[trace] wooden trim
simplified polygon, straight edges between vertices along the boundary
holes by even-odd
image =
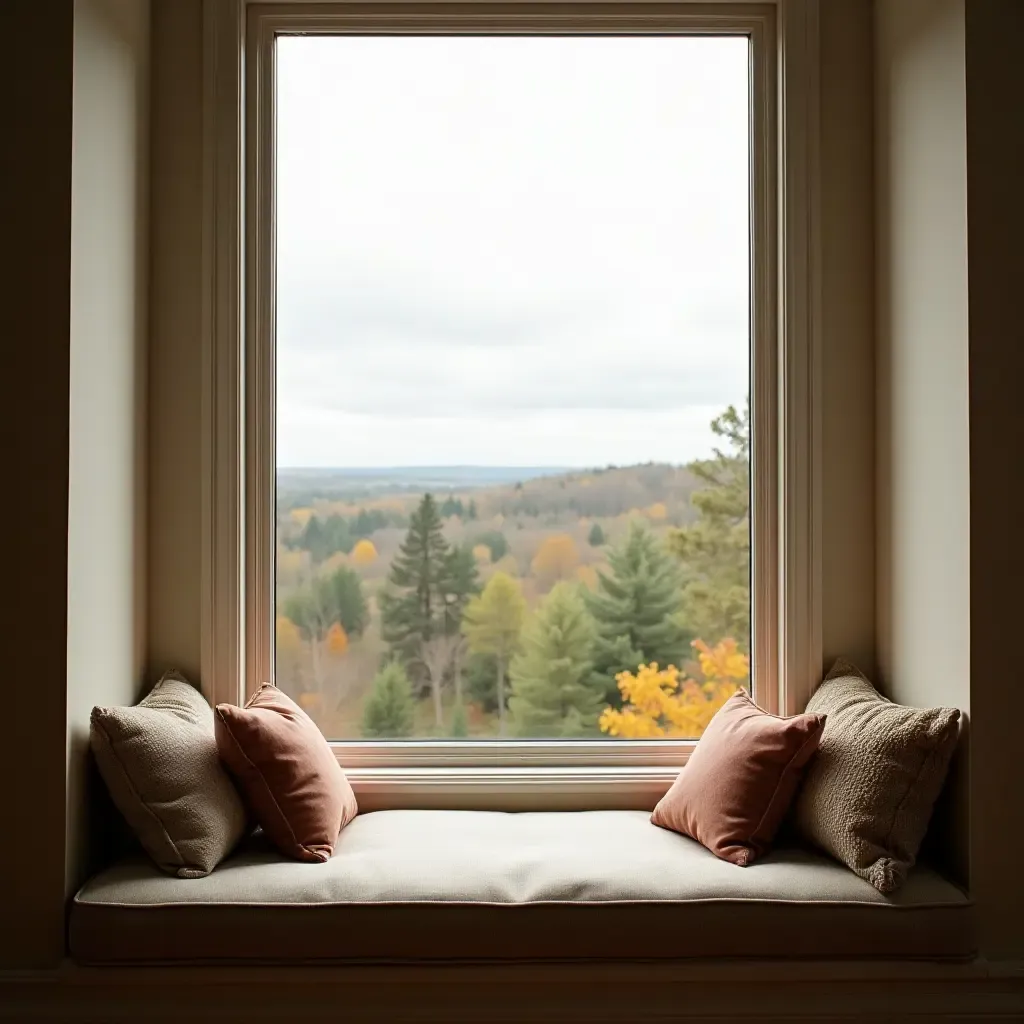
[[[245,663],[242,647],[244,581],[242,491],[242,341],[241,270],[242,248],[243,139],[240,114],[244,101],[242,78],[244,46],[241,36],[242,0],[206,0],[204,9],[203,197],[202,476],[201,680],[204,692],[212,702],[238,702]]]
[[[476,1022],[495,1019],[526,1022],[796,1020],[908,1021],[936,1018],[972,1021],[1020,1019],[1024,1012],[1024,975],[998,971],[981,959],[969,964],[893,962],[796,962],[767,959],[751,961],[596,962],[285,967],[193,967],[85,968],[66,962],[58,971],[0,975],[0,1019],[64,1022],[216,1021],[220,1024],[266,1020],[295,1021],[314,1014],[342,1015],[350,1021]]]
[[[785,0],[780,7],[780,46],[782,56],[779,75],[780,142],[785,155],[780,166],[779,299],[780,303],[779,396],[780,506],[783,510],[779,535],[779,672],[782,706],[786,714],[801,712],[822,674],[821,595],[821,526],[820,293],[821,289],[819,51],[818,0]]]
[[[213,699],[238,699],[240,679],[248,692],[273,673],[273,508],[264,500],[274,481],[273,289],[255,285],[273,280],[271,160],[273,156],[272,46],[277,31],[414,32],[742,32],[754,39],[752,73],[756,101],[752,106],[752,324],[755,385],[751,398],[754,465],[752,592],[755,606],[754,659],[759,699],[775,712],[799,711],[820,671],[820,501],[818,496],[817,127],[817,0],[778,0],[778,4],[390,4],[252,3],[247,0],[206,0],[207,66],[207,231],[211,265],[205,387],[209,450],[203,466],[207,491],[204,525],[204,676]],[[380,768],[421,768],[411,747],[369,743],[338,745],[339,757],[356,772]],[[613,767],[624,759],[608,748],[581,756],[571,743],[548,753],[547,767]],[[693,744],[672,743],[649,759],[638,751],[634,765],[684,764]],[[496,744],[478,744],[479,763],[487,765]],[[440,768],[432,785],[440,793],[450,775]],[[517,760],[520,745],[506,743],[504,756]],[[240,287],[243,252],[247,285],[244,305]],[[243,240],[240,218],[244,199],[248,228]],[[255,140],[242,159],[243,135]],[[243,394],[247,431],[242,429]]]

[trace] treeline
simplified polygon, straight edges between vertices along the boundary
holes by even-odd
[[[567,581],[557,583],[530,616],[518,579],[496,571],[481,590],[472,550],[447,544],[437,503],[426,494],[411,519],[408,534],[392,565],[381,601],[383,635],[389,646],[388,660],[376,678],[364,707],[364,735],[396,737],[411,735],[415,700],[430,694],[437,731],[443,731],[444,691],[450,690],[454,707],[449,734],[465,735],[465,696],[497,714],[499,735],[568,737],[598,734],[603,711],[623,707],[623,693],[615,678],[642,665],[678,666],[686,660],[697,637],[725,640],[741,660],[749,650],[749,417],[731,408],[713,423],[714,432],[729,448],[689,467],[704,486],[693,498],[697,521],[672,531],[664,544],[641,522],[632,523],[626,538],[608,552],[608,571],[599,573],[594,593]]]

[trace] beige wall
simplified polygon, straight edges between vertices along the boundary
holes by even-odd
[[[0,378],[0,421],[4,443],[5,501],[0,502],[8,545],[4,560],[5,590],[16,599],[20,614],[8,617],[5,663],[7,720],[0,752],[0,775],[8,782],[4,796],[4,842],[0,843],[0,877],[5,879],[0,936],[0,967],[44,966],[57,960],[63,948],[66,647],[65,643],[69,361],[73,6],[70,0],[41,4],[36,0],[8,0],[3,5],[3,26],[7,43],[0,65],[0,95],[4,95],[3,144],[3,186],[0,190],[0,283],[5,363]]]
[[[966,148],[963,0],[878,0],[875,19],[876,219],[877,325],[878,659],[882,684],[893,699],[918,706],[941,704],[970,709],[969,519],[970,481],[968,446]],[[965,740],[932,830],[933,847],[958,878],[968,878],[968,785]]]
[[[153,0],[153,36],[152,259],[149,457],[152,468],[149,484],[149,599],[148,662],[153,673],[177,666],[198,681],[200,664],[201,496],[202,164],[202,0]]]
[[[912,704],[946,703],[965,708],[969,705],[969,511],[966,157],[963,0],[889,0],[876,5],[876,41],[878,381],[878,544],[879,664],[894,698]]]
[[[820,8],[821,79],[821,254],[822,321],[821,372],[822,426],[822,643],[826,664],[842,653],[871,673],[875,665],[874,376],[873,255],[872,7],[870,0],[830,0]]]
[[[1024,886],[1019,853],[1024,844],[1024,760],[1021,755],[1021,698],[1024,676],[1015,646],[1021,635],[1022,585],[1024,578],[1024,532],[1022,528],[1024,409],[1020,395],[1024,372],[1024,319],[1020,310],[1024,275],[1024,90],[1019,43],[1024,34],[1024,6],[1015,0],[990,0],[966,4],[967,207],[970,295],[970,410],[971,414],[970,577],[972,751],[971,756],[971,849],[973,893],[983,911],[984,947],[989,956],[1024,957]]]
[[[88,824],[98,824],[88,752],[89,714],[94,704],[131,703],[138,699],[144,658],[146,557],[145,520],[146,357],[148,338],[148,240],[149,0],[76,0],[74,8],[74,84],[71,245],[70,466],[68,539],[67,830],[67,885],[76,889],[92,860]]]

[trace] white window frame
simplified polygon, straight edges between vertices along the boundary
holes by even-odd
[[[273,39],[277,33],[424,34],[669,34],[732,33],[752,38],[751,232],[752,362],[751,406],[753,667],[759,702],[776,714],[800,711],[821,673],[820,572],[818,0],[777,0],[755,4],[732,3],[498,4],[486,2],[433,4],[204,0],[204,199],[203,546],[202,681],[211,701],[239,702],[273,671],[273,624],[275,430],[272,175],[273,163]],[[334,745],[364,809],[390,806],[571,807],[650,807],[666,790],[694,747],[693,741],[451,741],[347,742]]]

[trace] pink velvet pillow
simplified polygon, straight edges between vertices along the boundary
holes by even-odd
[[[825,722],[825,715],[802,714],[789,718],[776,717],[759,708],[743,691],[732,696],[714,716],[677,780],[655,808],[651,819],[654,824],[692,837],[720,858],[744,867],[766,851],[781,824],[796,793],[803,770],[817,748]]]
[[[229,704],[216,705],[215,737],[220,758],[234,778],[250,810],[270,840],[285,854],[303,861],[324,862],[330,859],[342,828],[356,816],[358,808],[352,789],[332,750],[316,725],[294,701],[273,685],[265,682],[242,709]]]

